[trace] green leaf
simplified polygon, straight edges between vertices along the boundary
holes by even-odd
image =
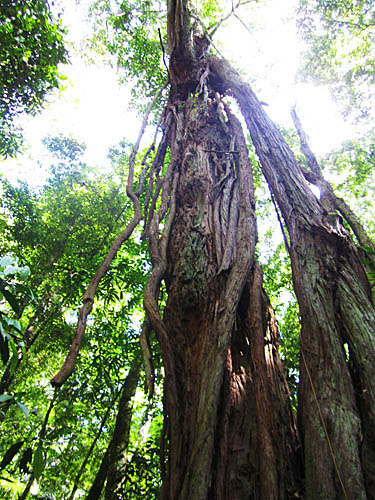
[[[18,352],[16,356],[14,354],[12,357],[9,364],[9,373],[10,377],[12,377],[16,368],[16,367],[18,363]],[[11,347],[12,345],[14,343],[11,343]]]
[[[38,480],[41,476],[45,467],[45,460],[43,455],[43,451],[41,447],[42,446],[38,446],[35,451],[34,453],[33,460],[33,471],[35,479]]]
[[[28,266],[24,266],[20,271],[20,277],[19,275],[20,280],[24,281],[28,279],[30,275],[31,274],[30,269]]]
[[[17,333],[22,334],[21,327],[18,321],[12,318],[5,318],[6,321],[9,327]]]
[[[9,351],[8,340],[2,336],[0,336],[0,354],[3,364],[5,364],[8,362],[9,356]]]
[[[4,288],[2,288],[2,292],[5,298],[13,310],[16,314],[19,314],[20,310],[20,309],[16,296],[11,293],[8,289]]]
[[[375,255],[375,249],[368,246],[362,245],[361,248],[366,251],[366,252],[370,254]]]
[[[0,333],[3,339],[6,340],[7,338],[7,337],[2,324],[1,317],[0,319]]]
[[[10,266],[5,267],[5,268],[3,271],[4,276],[13,275],[18,273],[22,269],[17,266],[10,265]]]
[[[30,417],[29,416],[29,410],[24,404],[17,401],[16,402],[17,406],[19,407],[21,411],[25,414],[26,418]]]
[[[12,400],[12,396],[7,394],[3,394],[1,395],[0,396],[0,403],[3,403],[10,400],[11,398]]]
[[[1,268],[5,268],[10,265],[12,265],[15,261],[16,260],[12,257],[8,256],[5,256],[0,259],[0,266]]]
[[[4,469],[12,460],[24,443],[24,441],[19,441],[10,447],[5,454],[0,464],[0,470]]]

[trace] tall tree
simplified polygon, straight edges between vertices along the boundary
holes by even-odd
[[[316,498],[375,499],[375,372],[374,309],[369,281],[356,244],[347,227],[352,227],[360,244],[367,241],[354,225],[346,205],[341,204],[330,189],[299,130],[308,168],[302,167],[248,85],[227,62],[212,53],[212,36],[221,21],[217,1],[203,1],[201,18],[190,0],[168,0],[165,31],[154,2],[111,2],[100,0],[94,3],[106,11],[115,6],[107,25],[112,50],[122,56],[129,50],[128,73],[148,77],[152,63],[158,78],[146,80],[143,94],[162,86],[162,76],[168,77],[168,97],[160,100],[157,94],[150,105],[140,135],[130,155],[126,192],[133,204],[134,216],[110,247],[84,293],[74,341],[63,367],[51,382],[58,387],[65,384],[73,372],[79,350],[87,353],[84,338],[88,316],[101,301],[96,291],[115,274],[112,268],[127,273],[113,261],[143,218],[143,239],[148,241],[151,269],[144,295],[145,324],[150,325],[141,337],[149,388],[155,382],[150,351],[150,328],[156,337],[164,371],[164,422],[161,447],[162,500],[199,500]],[[262,270],[256,258],[257,229],[252,162],[241,125],[231,108],[233,98],[237,101],[278,212],[291,262],[294,289],[298,300],[301,319],[298,418],[294,416],[279,351],[279,341],[274,312],[262,284]],[[127,471],[123,450],[128,443],[130,396],[135,390],[135,382],[126,396],[111,442],[102,464],[104,472],[117,472],[107,484],[107,498],[117,498]],[[137,152],[147,118],[156,103],[160,112],[156,127],[162,138],[157,142],[156,134],[137,171]],[[114,342],[112,336],[100,343],[93,327],[89,333],[92,345]],[[318,199],[307,183],[315,181],[322,191]],[[145,59],[136,56],[147,39]],[[81,383],[76,399],[83,398],[85,385]],[[154,62],[156,53],[168,71]],[[214,23],[203,24],[209,13]],[[97,478],[102,490],[102,473]],[[238,1],[231,10],[247,1]]]
[[[256,232],[251,200],[251,171],[239,125],[221,97],[229,91],[238,101],[249,130],[265,176],[279,207],[288,231],[294,283],[302,317],[301,346],[301,379],[299,393],[299,425],[303,446],[307,498],[373,498],[375,440],[373,436],[375,403],[373,360],[375,355],[373,332],[375,317],[368,280],[353,242],[335,211],[336,207],[318,200],[309,188],[291,151],[251,90],[228,63],[206,53],[209,43],[207,33],[195,34],[188,1],[169,1],[168,6],[168,45],[170,57],[169,71],[171,88],[165,115],[165,133],[170,134],[171,159],[166,176],[162,209],[168,212],[160,242],[156,242],[156,227],[161,217],[151,220],[149,235],[151,258],[155,266],[145,294],[145,307],[160,342],[165,366],[169,433],[169,455],[168,474],[163,486],[162,498],[243,498],[252,495],[267,498],[283,498],[291,494],[293,479],[298,477],[297,470],[288,466],[296,459],[294,435],[289,432],[291,422],[284,400],[267,399],[266,394],[275,390],[271,377],[262,379],[263,404],[242,415],[237,404],[251,404],[257,380],[251,376],[251,366],[256,360],[256,331],[251,322],[261,325],[260,286],[253,254]],[[235,421],[238,415],[249,430],[252,417],[257,416],[256,440],[242,434]],[[156,301],[162,277],[169,296],[162,320]],[[252,483],[252,453],[260,459],[255,466],[257,480]],[[237,379],[245,372],[254,383],[249,387]],[[274,426],[282,430],[278,440],[287,448],[276,447]],[[231,457],[231,446],[235,446],[238,462]],[[348,344],[350,363],[346,361],[344,344]],[[233,383],[225,389],[226,375]],[[236,355],[241,356],[240,370],[236,362]],[[279,372],[278,395],[283,378]],[[246,479],[240,477],[243,470],[247,470]],[[262,444],[256,453],[258,439]],[[245,294],[250,297],[246,307]],[[280,427],[280,412],[284,421]]]

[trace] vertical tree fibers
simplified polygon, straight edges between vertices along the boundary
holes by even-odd
[[[262,288],[261,272],[255,261],[254,253],[257,236],[251,164],[240,124],[223,100],[219,91],[212,86],[210,69],[201,53],[202,44],[179,45],[177,32],[170,38],[171,66],[171,90],[164,117],[164,130],[169,138],[169,160],[163,182],[160,207],[147,222],[150,252],[153,268],[144,299],[146,311],[160,344],[165,371],[165,384],[169,447],[167,473],[162,490],[162,499],[200,499],[289,498],[298,488],[297,439],[286,383],[277,349],[278,341],[272,310]],[[158,309],[158,296],[162,279],[166,284],[167,302],[162,315]],[[181,12],[177,22],[170,22],[179,33],[187,27],[180,22],[186,17]],[[175,9],[179,9],[184,2],[175,2]]]
[[[276,127],[267,116],[254,94],[227,62],[211,57],[211,67],[223,85],[222,89],[230,89],[240,106],[267,181],[280,209],[289,234],[294,287],[297,295],[302,320],[300,381],[298,406],[299,410],[299,428],[302,436],[305,461],[306,498],[375,498],[375,379],[374,375],[375,343],[374,335],[375,313],[368,281],[354,243],[336,212],[329,212],[311,191],[295,158]],[[348,346],[349,356],[345,353],[344,344]]]

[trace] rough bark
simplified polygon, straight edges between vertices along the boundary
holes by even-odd
[[[309,171],[302,169],[303,174],[308,181],[319,187],[320,191],[320,201],[327,212],[338,211],[350,226],[360,245],[369,247],[375,250],[375,245],[369,237],[365,229],[358,218],[344,200],[336,196],[329,182],[324,179],[320,166],[308,143],[307,136],[303,129],[300,121],[297,115],[295,108],[293,108],[291,113],[295,127],[300,138],[301,150],[307,161]]]
[[[170,457],[167,498],[206,499],[211,481],[217,412],[223,377],[223,371],[238,302],[252,264],[256,234],[254,214],[249,195],[252,191],[249,165],[239,152],[242,144],[231,145],[231,138],[223,127],[217,113],[218,101],[189,100],[182,111],[177,109],[176,140],[170,147],[177,149],[181,163],[179,183],[176,194],[176,212],[168,246],[168,267],[165,278],[168,296],[165,318],[165,324],[175,368],[176,384],[178,389],[176,409],[167,404],[172,427],[174,423],[180,431],[170,435]],[[246,240],[252,234],[252,240]]]
[[[265,357],[266,306],[261,294],[261,280],[258,269],[252,286],[253,302],[249,299],[249,282],[253,283],[254,251],[257,237],[251,167],[240,124],[223,102],[220,95],[208,86],[206,66],[202,65],[194,81],[198,83],[182,103],[181,99],[187,86],[172,88],[167,113],[171,120],[171,161],[169,173],[173,188],[162,191],[171,195],[168,214],[160,242],[154,239],[157,225],[150,222],[150,250],[154,268],[145,295],[145,308],[161,346],[166,375],[166,403],[168,415],[169,461],[161,498],[181,500],[263,498],[288,498],[298,483],[296,460],[296,435],[281,364],[276,352],[276,343],[272,337],[272,356]],[[163,319],[157,309],[156,298],[161,279],[165,280],[168,297]]]
[[[257,236],[251,168],[246,144],[240,124],[223,101],[219,88],[213,86],[209,67],[204,57],[208,38],[195,36],[191,29],[186,0],[170,0],[168,4],[168,42],[171,59],[169,68],[171,88],[163,125],[169,139],[170,162],[161,186],[160,210],[149,219],[147,233],[153,270],[146,288],[144,303],[147,315],[160,345],[165,372],[165,402],[168,426],[168,465],[160,498],[185,500],[263,498],[288,498],[298,489],[297,440],[284,377],[277,351],[276,332],[270,326],[270,313],[261,289],[261,275],[254,261],[254,253]],[[162,280],[165,281],[168,297],[163,316],[159,310],[157,298]]]
[[[266,115],[255,95],[228,63],[211,57],[211,65],[224,90],[230,88],[238,102],[250,133],[265,176],[279,206],[289,233],[294,286],[299,302],[302,321],[301,339],[303,358],[301,365],[299,396],[299,420],[304,443],[306,486],[306,498],[374,498],[375,420],[375,383],[374,364],[370,360],[375,359],[375,343],[373,334],[375,322],[374,309],[367,279],[354,245],[338,217],[327,212],[308,187],[298,163],[276,127]],[[349,343],[350,363],[346,361],[343,343]]]
[[[237,318],[227,359],[218,432],[220,445],[216,466],[216,489],[211,492],[210,498],[242,499],[247,498],[275,499],[282,498],[298,498],[301,485],[301,458],[296,449],[297,444],[295,423],[290,409],[289,394],[278,352],[278,339],[275,318],[267,297],[262,289],[262,276],[259,266],[255,265],[254,272],[250,282],[246,284],[237,312]]]

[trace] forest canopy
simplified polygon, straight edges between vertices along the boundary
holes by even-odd
[[[1,2],[0,19],[0,62],[1,66],[0,79],[0,122],[1,126],[0,145],[0,156],[16,155],[22,136],[15,123],[15,118],[21,113],[35,114],[41,108],[47,93],[58,86],[59,80],[58,64],[67,62],[66,57],[67,53],[63,43],[63,32],[60,20],[55,19],[52,15],[47,0],[7,0]]]
[[[375,498],[375,245],[374,241],[375,135],[372,127],[374,82],[373,53],[375,8],[372,2],[298,0],[293,16],[302,48],[298,78],[329,87],[340,109],[353,126],[353,137],[321,157],[315,155],[296,108],[289,123],[274,123],[267,114],[267,104],[257,98],[248,81],[259,89],[263,82],[236,70],[236,62],[224,59],[220,32],[229,25],[261,37],[256,21],[270,0],[88,1],[86,39],[68,43],[69,27],[46,0],[6,2],[0,8],[1,120],[0,154],[26,162],[22,132],[17,130],[16,115],[39,113],[52,91],[60,86],[61,63],[82,57],[87,65],[97,57],[106,62],[108,73],[115,66],[120,85],[131,86],[132,103],[141,117],[139,136],[131,143],[127,137],[108,149],[108,167],[100,169],[85,159],[86,146],[67,129],[42,138],[46,154],[34,160],[33,176],[39,162],[48,175],[38,187],[27,179],[16,182],[5,172],[1,175],[0,248],[0,497],[6,499],[128,499],[199,500]]]

